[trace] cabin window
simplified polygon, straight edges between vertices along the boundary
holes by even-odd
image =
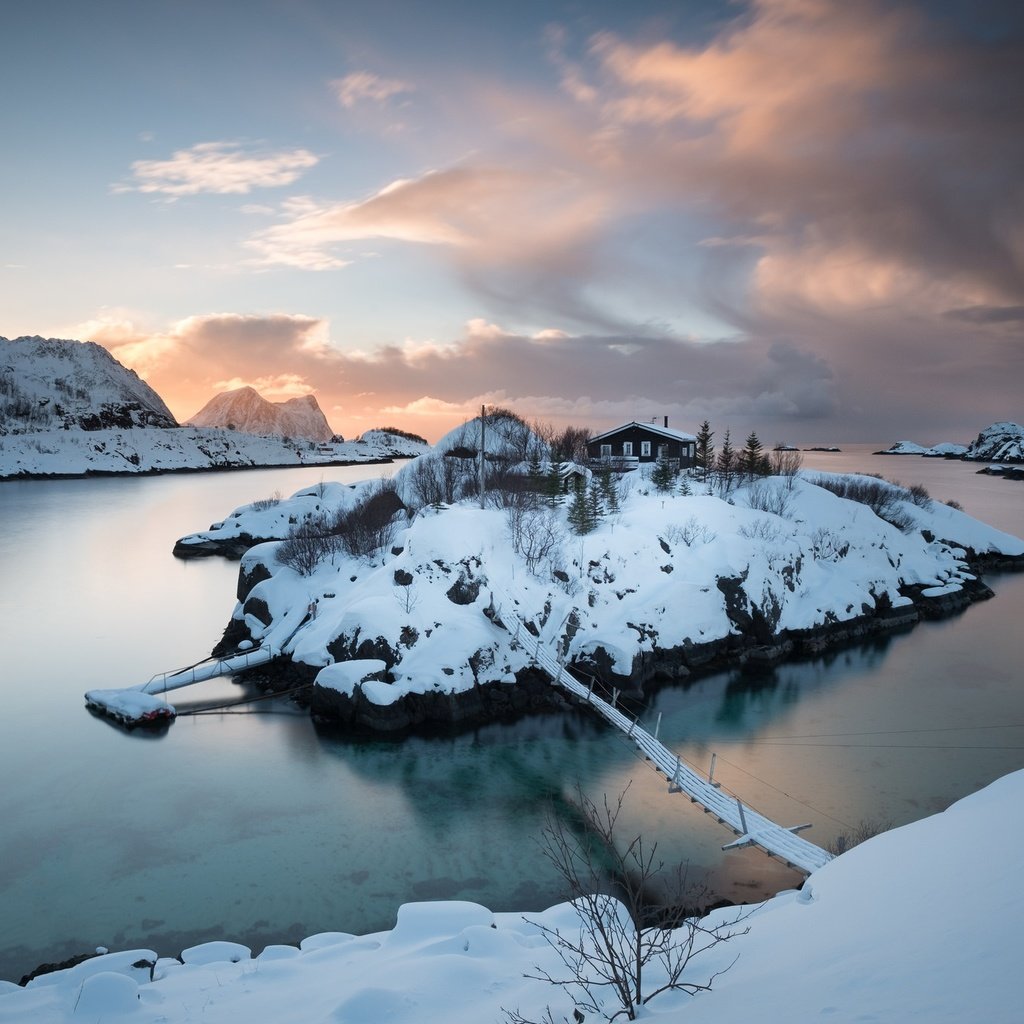
[[[633,456],[633,442],[629,441],[625,441],[623,444],[623,456]]]
[[[651,442],[646,440],[641,442],[641,449],[640,453],[641,457],[651,457]]]
[[[612,453],[612,448],[611,444],[606,444],[602,443],[600,446],[600,454],[602,458],[610,458]]]
[[[667,445],[659,445],[657,458],[660,460],[667,458]]]

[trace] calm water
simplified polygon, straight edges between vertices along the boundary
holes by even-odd
[[[258,947],[323,930],[362,932],[391,927],[399,903],[428,898],[468,898],[501,909],[538,909],[560,898],[559,886],[532,841],[552,800],[560,807],[578,779],[592,797],[616,793],[632,780],[624,826],[657,839],[665,859],[684,859],[723,896],[751,899],[797,883],[800,877],[755,851],[720,853],[731,836],[639,763],[623,739],[581,713],[548,716],[446,738],[356,743],[319,731],[284,701],[255,711],[180,718],[165,735],[127,734],[88,714],[81,697],[89,687],[128,685],[199,658],[216,642],[233,606],[237,564],[218,560],[179,562],[170,553],[174,539],[220,518],[236,505],[279,490],[287,494],[320,478],[302,470],[0,484],[0,907],[0,977],[15,979],[38,963],[92,948],[148,946],[168,955],[207,937],[235,938]],[[700,766],[718,752],[716,777],[754,806],[786,823],[814,822],[810,837],[821,843],[865,817],[903,823],[935,811],[1024,763],[1024,703],[1018,682],[1019,612],[1024,603],[1024,575],[989,578],[998,596],[951,620],[755,677],[725,673],[655,695],[648,714],[663,713],[661,737]],[[807,467],[873,471],[927,486],[936,498],[956,498],[971,513],[1013,533],[1024,533],[1024,484],[977,476],[964,464],[868,455],[874,445],[806,457]],[[220,680],[178,696],[177,706],[242,693],[240,685]],[[382,467],[323,469],[323,478],[350,480],[380,474]]]

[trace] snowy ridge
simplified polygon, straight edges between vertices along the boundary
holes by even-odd
[[[330,442],[334,435],[313,395],[304,395],[276,403],[267,400],[250,386],[216,394],[202,409],[186,422],[197,427],[226,429],[259,435],[286,437],[323,442]]]
[[[133,372],[124,367],[103,347],[91,342],[23,337],[11,340],[0,337],[0,435],[73,428],[91,431],[106,427],[174,427],[177,423],[159,395]]]
[[[170,429],[111,429],[91,431],[55,430],[15,435],[0,436],[0,478],[24,476],[72,476],[88,474],[122,474],[195,470],[340,464],[382,461],[419,454],[423,447],[412,444],[402,445],[353,442],[314,445],[311,441],[286,444],[283,438],[267,437],[224,430],[182,427]]]
[[[1015,772],[933,816],[873,838],[814,872],[800,892],[784,892],[756,908],[745,922],[749,930],[691,962],[687,977],[700,983],[719,970],[711,991],[692,996],[668,991],[646,1004],[643,1016],[669,1024],[740,1024],[755,1019],[771,1024],[824,1019],[843,1023],[869,1019],[944,1024],[978,1021],[1008,1024],[1019,1019],[1019,922],[1024,916],[1024,891],[1019,884],[1019,848],[1024,836],[1024,772]],[[572,1003],[564,993],[527,975],[561,968],[539,931],[540,924],[575,935],[579,923],[572,905],[562,904],[541,913],[495,913],[470,902],[404,904],[392,930],[359,937],[342,931],[311,936],[299,946],[269,946],[254,958],[249,947],[226,941],[210,942],[181,952],[136,950],[101,955],[70,969],[35,978],[25,989],[0,981],[0,1023],[63,1024],[99,1020],[131,1024],[187,1024],[201,1005],[204,1024],[320,1024],[324,1021],[469,1024],[503,1019],[502,1008],[516,1008],[527,1019],[540,1020],[546,1007],[572,1020]],[[950,899],[950,880],[970,878],[970,899]],[[729,920],[735,907],[709,914],[710,924]],[[990,842],[994,826],[1002,841]]]

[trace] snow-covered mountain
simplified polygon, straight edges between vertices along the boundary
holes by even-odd
[[[258,435],[298,438],[323,442],[330,442],[334,435],[313,394],[289,399],[283,402],[272,402],[264,398],[252,387],[246,386],[217,394],[198,412],[187,421],[192,426],[220,428]]]
[[[160,396],[133,371],[124,367],[102,346],[89,342],[24,336],[12,340],[0,337],[0,435],[73,428],[90,431],[107,428],[176,427],[176,421]]]
[[[981,461],[1024,462],[1024,426],[1011,422],[997,422],[981,431],[976,439],[972,442],[964,456],[967,459]]]

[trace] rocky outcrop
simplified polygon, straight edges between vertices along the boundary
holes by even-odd
[[[963,458],[969,460],[1016,463],[1024,462],[1024,427],[1014,422],[998,422],[982,430],[968,448]]]

